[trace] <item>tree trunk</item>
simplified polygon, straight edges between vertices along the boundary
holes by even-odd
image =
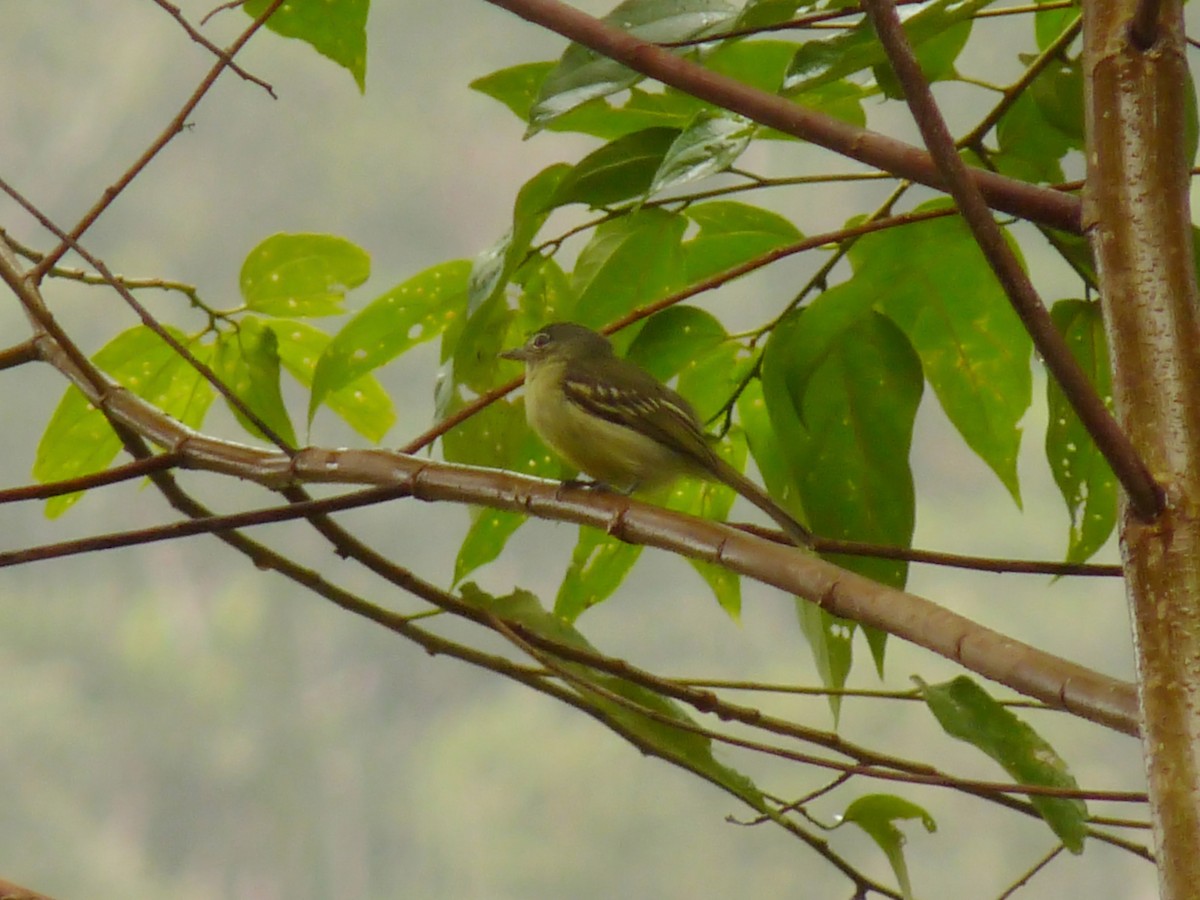
[[[1137,658],[1144,752],[1163,899],[1193,898],[1200,881],[1200,626],[1200,336],[1189,208],[1188,92],[1192,90],[1185,62],[1182,8],[1175,2],[1137,4],[1134,0],[1092,0],[1084,3],[1084,55],[1088,169],[1084,217],[1098,265],[1113,372],[1116,413],[1166,494],[1166,511],[1153,522],[1139,521],[1126,507],[1122,520],[1122,545]]]

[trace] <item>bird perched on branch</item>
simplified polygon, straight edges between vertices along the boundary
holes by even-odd
[[[798,546],[812,546],[812,533],[781,508],[767,493],[719,457],[688,401],[635,364],[617,356],[606,337],[576,323],[555,323],[536,331],[521,348],[503,352],[500,356],[526,364],[526,412],[528,423],[544,442],[566,461],[603,485],[626,493],[663,487],[684,474],[724,483],[772,518]]]

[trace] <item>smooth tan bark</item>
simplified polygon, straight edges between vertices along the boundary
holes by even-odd
[[[1122,543],[1138,667],[1144,753],[1151,800],[1162,896],[1169,900],[1195,897],[1200,880],[1200,629],[1200,329],[1191,236],[1186,112],[1189,91],[1180,5],[1166,2],[1155,14],[1158,26],[1151,47],[1141,51],[1130,37],[1130,23],[1138,18],[1135,0],[1091,0],[1084,4],[1085,72],[1088,133],[1085,222],[1097,259],[1113,368],[1116,413],[1151,470],[1167,492],[1167,510],[1153,522],[1140,522],[1125,510]]]

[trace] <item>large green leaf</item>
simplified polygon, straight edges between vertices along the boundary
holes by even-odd
[[[1019,784],[1078,790],[1078,784],[1066,764],[1053,748],[1027,724],[991,697],[977,684],[965,675],[951,681],[930,686],[917,679],[923,698],[946,733],[977,747],[998,763]],[[1087,807],[1081,799],[1032,794],[1029,799],[1047,824],[1068,849],[1077,854],[1083,851],[1087,827]]]
[[[1111,469],[1054,378],[1047,378],[1049,417],[1045,445],[1046,455],[1056,482],[1066,504],[1071,519],[1067,561],[1085,562],[1107,541],[1115,526],[1117,510],[1117,489]],[[1061,300],[1053,306],[1051,315],[1072,353],[1102,398],[1111,398],[1112,386],[1102,314],[1098,303],[1079,300]]]
[[[577,297],[575,315],[577,322],[600,327],[639,306],[647,304],[679,288],[683,282],[683,256],[680,244],[686,225],[684,217],[659,209],[645,209],[607,222],[598,227],[578,257],[571,279],[572,290]]]
[[[370,0],[288,0],[266,22],[268,28],[283,36],[303,40],[320,53],[348,70],[354,78],[360,90],[365,92],[366,50],[366,23]],[[246,0],[241,7],[251,18],[258,18],[266,9],[271,0]]]
[[[731,201],[714,201],[690,206],[683,212],[699,226],[699,232],[683,244],[688,282],[696,282],[800,240],[802,235],[791,222],[778,214],[758,207]]]
[[[221,334],[214,349],[212,364],[213,371],[247,409],[278,437],[291,446],[297,446],[295,432],[283,401],[280,380],[280,360],[275,333],[256,317],[246,316],[238,321],[237,327]],[[241,425],[252,435],[264,437],[257,426],[239,409],[230,402],[229,407]]]
[[[92,362],[123,386],[189,427],[199,427],[216,393],[211,385],[165,341],[146,326],[137,326],[118,335],[94,355]],[[32,474],[40,482],[50,482],[79,477],[101,471],[115,458],[122,445],[102,411],[91,404],[77,388],[70,386],[65,392],[48,423],[37,448]],[[47,517],[53,518],[63,513],[81,497],[81,492],[48,499],[45,509]],[[168,332],[202,362],[208,362],[211,348],[191,342],[179,331],[168,327]]]
[[[911,542],[916,506],[909,457],[913,425],[923,386],[919,361],[907,339],[888,319],[870,310],[866,296],[854,296],[860,289],[846,284],[841,291],[828,292],[808,308],[785,317],[775,328],[764,352],[762,370],[763,392],[773,429],[769,435],[757,434],[756,456],[766,445],[778,444],[759,465],[775,467],[769,458],[778,456],[786,467],[812,529],[821,536],[904,546]],[[849,668],[846,652],[855,626],[798,601],[802,630],[813,644],[814,656],[828,687],[841,688]],[[908,569],[904,562],[860,557],[835,557],[838,564],[890,585],[903,587]],[[878,667],[882,666],[883,638],[879,633],[869,641]],[[840,707],[836,697],[830,699],[835,715]]]
[[[603,207],[640,197],[648,192],[665,156],[681,133],[675,128],[656,127],[635,132],[612,141],[586,156],[575,165],[562,181],[551,202],[556,206],[579,202],[592,207]]]
[[[276,234],[263,241],[247,255],[240,273],[240,288],[249,309],[263,314],[290,317],[307,317],[331,315],[341,313],[345,291],[363,283],[370,274],[370,258],[366,252],[345,239],[326,234]]]
[[[541,85],[539,95],[529,114],[530,132],[536,132],[558,117],[590,101],[602,98],[631,86],[643,76],[634,71],[579,44],[572,43]],[[625,0],[602,20],[650,42],[667,42],[685,40],[721,30],[736,18],[736,10],[723,0]]]
[[[351,319],[332,339],[318,362],[314,375],[308,414],[310,422],[317,409],[329,394],[347,385],[384,364],[417,344],[438,336],[450,323],[465,313],[468,277],[471,267],[466,261],[457,260],[434,266],[392,289],[368,305]]]
[[[852,282],[877,296],[877,306],[903,330],[920,357],[924,372],[946,413],[969,446],[991,467],[1019,505],[1020,494],[1016,463],[1021,435],[1019,424],[1032,399],[1031,341],[965,225],[956,217],[946,217],[862,237],[849,252],[855,270]]]

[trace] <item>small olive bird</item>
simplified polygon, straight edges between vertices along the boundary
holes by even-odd
[[[526,414],[529,425],[549,447],[575,467],[607,487],[627,493],[662,487],[684,474],[723,482],[773,519],[798,546],[812,546],[813,535],[769,497],[767,493],[723,460],[714,450],[692,407],[683,397],[632,362],[616,356],[606,337],[576,323],[549,324],[531,336],[523,347],[503,352],[500,357],[524,362],[526,369]]]

